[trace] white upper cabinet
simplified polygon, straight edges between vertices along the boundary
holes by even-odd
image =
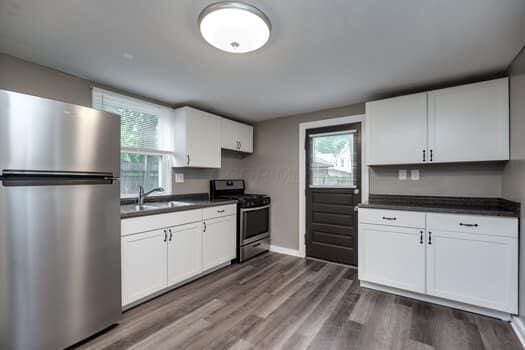
[[[432,162],[488,161],[509,159],[509,101],[508,78],[494,80],[428,92],[429,150],[432,154]]]
[[[175,110],[174,122],[175,136],[174,134],[175,162],[174,166],[179,167],[221,168],[221,118],[212,114],[189,107],[184,107]]]
[[[249,153],[253,153],[253,127],[248,125],[227,119],[223,118],[221,123],[222,125],[222,140],[221,145],[223,149],[227,149]]]
[[[509,104],[508,77],[489,81],[371,102],[366,104],[367,131],[367,165],[433,163],[486,161],[509,160]]]
[[[382,164],[392,164],[415,163],[423,162],[423,158],[427,148],[427,93],[410,95],[366,103],[366,119],[367,161],[369,165]]]

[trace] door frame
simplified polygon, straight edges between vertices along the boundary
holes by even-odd
[[[299,250],[298,252],[301,257],[306,257],[306,243],[305,239],[306,229],[306,183],[305,179],[306,173],[306,155],[305,148],[306,130],[316,128],[341,125],[342,124],[361,123],[361,201],[364,202],[368,201],[369,193],[369,170],[366,164],[366,150],[365,143],[366,127],[365,114],[357,115],[308,122],[299,123],[299,229],[298,233],[299,237]]]

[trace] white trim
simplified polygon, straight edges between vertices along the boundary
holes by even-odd
[[[298,250],[287,248],[282,247],[273,245],[270,245],[270,251],[272,252],[289,255],[297,257],[304,257],[304,254],[300,254],[302,253]]]
[[[414,292],[399,289],[385,286],[370,282],[360,281],[360,286],[363,288],[367,288],[389,293],[436,304],[458,309],[487,316],[500,319],[504,321],[510,321],[512,316],[512,315],[506,312],[499,311],[463,303],[440,298],[428,295],[425,295]]]
[[[525,326],[520,318],[516,316],[512,316],[511,322],[511,326],[513,330],[520,342],[523,348],[525,349]]]
[[[366,123],[364,114],[358,115],[308,122],[300,123],[299,126],[299,233],[299,255],[305,257],[305,241],[304,236],[306,228],[305,202],[305,176],[306,172],[305,165],[305,150],[304,148],[307,129],[361,122],[361,182],[362,202],[368,201],[369,191],[369,171],[366,160],[365,137]]]

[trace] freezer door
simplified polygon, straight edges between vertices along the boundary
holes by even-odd
[[[0,90],[0,171],[8,169],[13,170],[26,170],[84,172],[107,173],[119,178],[120,166],[120,116],[84,107],[67,104],[51,100],[18,93]]]
[[[0,349],[59,349],[73,344],[119,321],[121,317],[121,271],[119,184],[115,182],[108,184],[47,185],[31,186],[11,180],[7,186],[3,181],[0,188]]]

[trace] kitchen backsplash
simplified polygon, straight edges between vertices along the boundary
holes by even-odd
[[[209,193],[209,180],[223,178],[243,178],[242,173],[243,175],[242,159],[251,156],[239,153],[223,150],[222,153],[222,166],[220,169],[198,168],[173,168],[173,184],[172,189],[174,194]],[[184,178],[184,183],[176,183],[176,174],[183,174]]]
[[[495,163],[466,163],[399,166],[375,166],[370,168],[370,193],[385,194],[416,195],[474,197],[500,197],[502,193],[502,178],[505,161]],[[411,169],[418,169],[420,173],[420,179],[416,181],[409,178]],[[408,171],[408,180],[399,180],[398,173],[401,168]]]

